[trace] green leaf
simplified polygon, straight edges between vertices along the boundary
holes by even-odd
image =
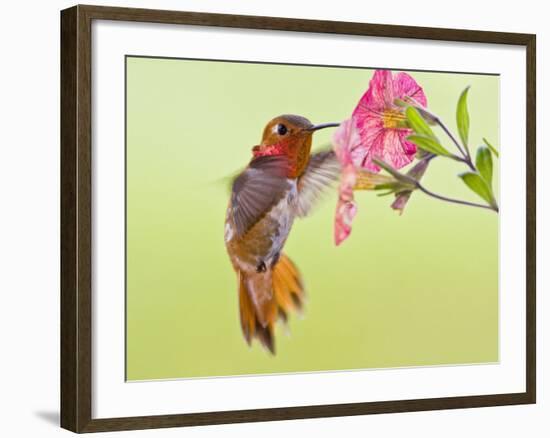
[[[499,158],[499,153],[494,146],[490,143],[489,142],[486,138],[483,138],[483,140],[486,145],[497,158]]]
[[[496,207],[496,202],[492,193],[491,189],[486,182],[479,174],[471,172],[466,172],[459,175],[459,176],[470,189],[484,200],[491,206]]]
[[[487,183],[490,188],[492,187],[492,183],[493,165],[491,151],[486,147],[482,146],[478,148],[476,156],[476,167],[479,173],[484,179]]]
[[[468,110],[467,105],[467,99],[469,88],[468,86],[462,93],[459,98],[457,106],[456,116],[456,120],[459,133],[462,143],[468,151],[468,143],[469,131],[470,123]]]
[[[421,135],[410,135],[406,139],[416,144],[420,148],[428,152],[438,155],[451,156],[450,152],[445,149],[438,141],[433,138]]]
[[[437,141],[437,138],[428,124],[417,109],[411,106],[406,109],[406,115],[409,126],[413,129],[416,134],[422,135],[433,139]]]

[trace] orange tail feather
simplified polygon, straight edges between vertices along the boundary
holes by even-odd
[[[301,311],[305,295],[302,281],[299,272],[296,267],[287,256],[281,255],[276,265],[268,272],[248,274],[239,271],[239,301],[241,328],[248,345],[256,337],[271,353],[275,355],[274,330],[276,323],[279,318],[286,321],[289,313],[293,311]]]

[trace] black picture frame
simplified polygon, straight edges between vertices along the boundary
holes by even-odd
[[[77,433],[138,429],[327,417],[536,403],[536,151],[536,35],[525,34],[326,21],[250,16],[91,6],[78,5],[61,12],[61,426]],[[527,223],[526,246],[526,392],[517,393],[309,406],[184,414],[92,419],[92,259],[91,255],[92,241],[91,72],[91,25],[93,20],[107,20],[273,30],[319,33],[516,45],[526,47],[526,124],[527,168],[526,217]]]

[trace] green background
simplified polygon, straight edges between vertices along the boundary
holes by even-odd
[[[374,192],[357,192],[358,210],[351,237],[339,247],[334,247],[332,226],[336,193],[329,194],[310,218],[296,221],[284,250],[300,268],[308,293],[304,316],[292,315],[288,329],[279,326],[276,335],[277,356],[271,356],[256,342],[249,348],[241,335],[238,314],[237,284],[224,247],[223,234],[230,178],[247,163],[266,123],[278,114],[291,113],[307,116],[314,123],[340,121],[347,118],[368,86],[373,70],[361,69],[137,58],[128,57],[127,66],[127,380],[233,375],[492,362],[498,361],[498,216],[490,211],[448,204],[415,192],[402,217],[388,207],[393,198],[376,196]],[[411,73],[427,94],[429,109],[441,116],[456,133],[454,109],[460,92],[470,84],[471,143],[478,146],[483,136],[498,144],[499,79],[495,76],[418,72]],[[423,180],[426,186],[437,192],[474,201],[474,197],[455,175],[466,168],[458,163],[439,158],[434,161]],[[327,129],[314,134],[314,147],[327,146],[334,130]]]

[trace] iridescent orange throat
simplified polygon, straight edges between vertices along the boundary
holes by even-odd
[[[267,145],[257,145],[252,148],[254,158],[266,156],[283,156],[288,155],[288,142],[280,142],[275,144]]]
[[[252,150],[254,158],[266,156],[287,156],[289,163],[288,178],[295,178],[301,175],[304,171],[308,163],[311,144],[311,138],[305,140],[303,144],[301,144],[294,139],[288,139],[269,145],[258,145],[253,147]]]

